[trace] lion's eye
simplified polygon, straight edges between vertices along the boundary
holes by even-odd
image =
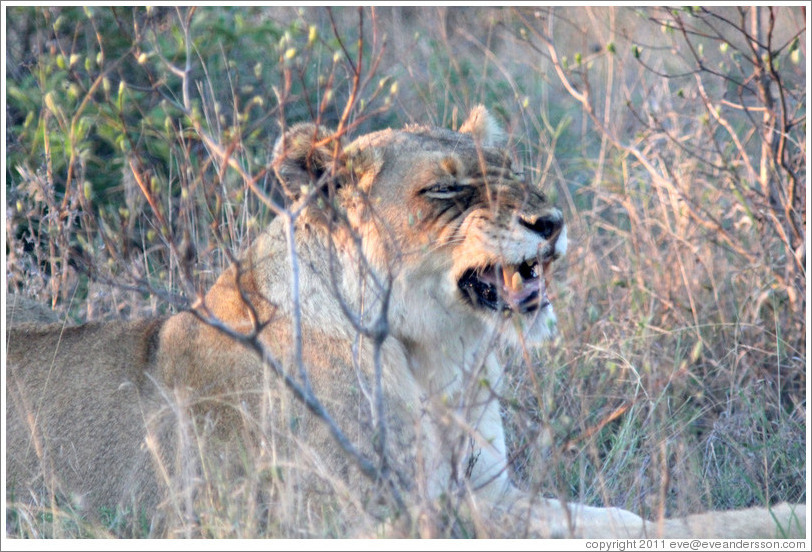
[[[421,194],[434,199],[450,199],[456,197],[468,188],[455,182],[451,183],[435,184],[421,190]]]

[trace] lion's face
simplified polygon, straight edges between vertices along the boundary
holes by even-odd
[[[338,219],[351,228],[372,268],[380,275],[393,277],[393,314],[389,321],[393,331],[415,339],[452,324],[468,332],[476,327],[506,329],[509,338],[521,332],[525,342],[539,342],[555,330],[555,315],[547,292],[551,262],[565,253],[567,240],[561,212],[515,170],[509,154],[498,142],[498,132],[485,109],[477,108],[459,132],[427,127],[408,127],[402,130],[387,130],[363,136],[345,148],[338,179],[323,179],[332,189],[339,216],[328,221],[321,209],[315,218],[328,225],[339,226]]]

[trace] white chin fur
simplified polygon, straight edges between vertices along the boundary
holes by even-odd
[[[540,311],[527,316],[514,315],[504,320],[499,332],[502,343],[506,346],[514,348],[523,347],[538,348],[546,341],[554,337],[558,333],[556,316],[551,305]]]

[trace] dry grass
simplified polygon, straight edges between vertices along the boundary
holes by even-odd
[[[353,95],[351,65],[357,62],[358,11],[273,9],[237,11],[210,8],[96,11],[18,8],[9,10],[7,83],[6,288],[46,303],[70,321],[136,317],[180,310],[213,280],[274,215],[250,188],[268,189],[270,148],[282,124],[319,117],[326,125],[348,124],[352,134],[409,121],[457,126],[470,106],[483,102],[502,119],[526,168],[566,211],[571,246],[553,285],[562,336],[537,358],[508,358],[511,393],[504,400],[517,485],[571,500],[624,507],[650,517],[806,499],[806,295],[805,25],[799,8],[759,8],[758,35],[776,58],[753,56],[743,31],[755,36],[751,13],[723,7],[710,12],[589,8],[543,10],[408,8],[364,10],[364,86]],[[195,530],[180,522],[170,532],[214,537],[347,536],[342,520],[323,513],[319,523],[306,517],[313,509],[279,493],[290,487],[267,474],[235,480],[228,474],[212,473],[193,506]],[[70,501],[32,505],[7,496],[7,534],[21,537],[146,536],[152,529],[131,512],[110,512],[102,525],[72,514]],[[183,84],[167,65],[181,66],[190,50],[190,112],[183,114]],[[766,97],[757,83],[773,82]],[[778,18],[769,35],[771,12]]]

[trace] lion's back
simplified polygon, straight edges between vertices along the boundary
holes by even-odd
[[[5,311],[6,317],[6,321],[9,326],[21,325],[27,323],[50,324],[59,322],[59,318],[57,314],[46,306],[39,302],[29,297],[16,293],[8,293],[6,299]]]
[[[150,372],[162,319],[128,322],[108,322],[75,326],[22,324],[7,331],[7,492],[13,494],[15,488],[45,492],[68,490],[67,497],[81,507],[115,506],[128,492],[129,481],[139,480],[142,495],[149,492],[148,478],[140,477],[149,467],[149,461],[141,447],[146,431],[144,412],[154,411],[157,396],[150,382]],[[99,453],[115,462],[96,462]]]

